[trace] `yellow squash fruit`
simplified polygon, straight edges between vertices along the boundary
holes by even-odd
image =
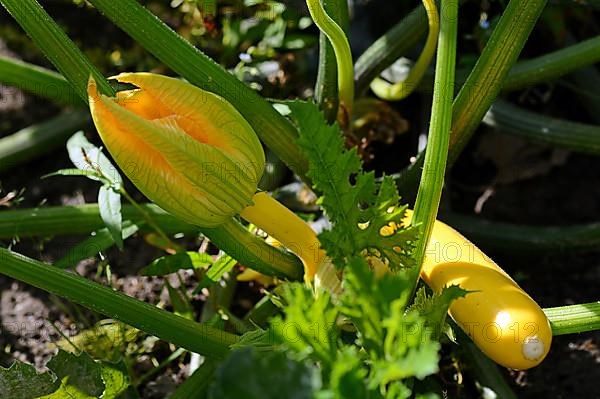
[[[446,286],[455,285],[472,292],[465,296],[454,301],[450,307],[449,314],[482,351],[498,364],[512,369],[523,370],[536,366],[543,360],[549,351],[552,339],[552,331],[548,320],[541,308],[528,294],[523,291],[513,279],[479,249],[459,233],[440,221],[436,221],[428,244],[421,274],[422,279],[436,292]],[[413,217],[409,214],[407,218]]]

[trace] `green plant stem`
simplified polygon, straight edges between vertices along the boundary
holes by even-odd
[[[371,82],[384,70],[410,49],[415,46],[427,31],[427,14],[425,10],[422,6],[417,6],[410,13],[391,29],[373,43],[357,60],[355,64],[355,89],[358,96],[363,95],[369,88]]]
[[[454,331],[456,331],[458,343],[465,357],[470,368],[473,372],[476,378],[481,385],[490,389],[497,395],[496,397],[502,399],[517,399],[516,395],[507,383],[500,370],[497,364],[485,355],[481,351],[465,333],[452,321],[450,321]]]
[[[212,377],[219,363],[209,359],[206,359],[202,365],[188,378],[183,383],[177,387],[176,391],[172,395],[167,398],[171,399],[190,399],[205,398],[209,386],[212,381]]]
[[[476,64],[466,80],[454,101],[450,142],[447,166],[451,166],[458,157],[502,88],[509,70],[513,66],[543,9],[546,4],[547,0],[511,0],[506,8]],[[416,161],[397,176],[396,181],[400,192],[406,199],[410,197],[419,180],[420,171],[425,157],[423,152],[417,156]]]
[[[72,134],[90,124],[91,120],[89,112],[80,110],[70,112],[66,112],[41,123],[27,127],[0,139],[0,172],[3,172],[13,167],[31,160],[39,156],[47,153],[57,148],[64,143]]]
[[[278,155],[294,172],[307,181],[306,174],[308,163],[296,144],[297,132],[293,125],[257,93],[238,80],[166,25],[135,0],[89,0],[95,7],[167,66],[190,82],[206,90],[217,94],[229,101],[244,117],[251,125],[262,141]]]
[[[456,53],[458,7],[458,0],[446,0],[442,2],[440,13],[442,14],[436,62],[436,75],[430,124],[425,160],[412,220],[412,224],[420,226],[420,238],[415,249],[416,267],[410,270],[416,286],[420,272],[420,268],[436,217],[443,186],[450,135],[450,128],[452,120],[452,102],[454,90],[454,81]]]
[[[550,80],[568,73],[579,68],[596,63],[600,61],[600,35],[556,51],[534,58],[516,63],[510,71],[502,88],[507,91],[521,88]]]
[[[237,341],[237,336],[186,319],[160,309],[154,306],[88,280],[75,274],[67,272],[0,247],[0,273],[65,298],[92,310],[125,323],[188,350],[212,357],[222,358],[229,351],[229,347]]]
[[[338,112],[338,120],[340,114],[344,116],[344,121],[349,121],[350,117],[352,113],[354,97],[354,73],[352,56],[348,40],[344,31],[327,13],[319,0],[306,0],[309,11],[315,23],[319,28],[327,37],[333,48],[336,58],[337,72],[338,90],[340,106],[339,108],[342,112]]]
[[[66,105],[80,106],[84,105],[81,99],[66,79],[61,75],[54,71],[31,64],[10,57],[0,56],[0,82],[4,84],[17,87],[32,94],[49,99],[58,103]]]
[[[423,5],[427,12],[429,29],[425,45],[419,57],[404,80],[393,84],[391,84],[378,77],[374,79],[370,86],[372,90],[379,98],[390,101],[398,101],[410,95],[416,88],[423,77],[434,55],[439,33],[439,17],[436,5],[434,0],[423,0]]]
[[[501,89],[508,73],[516,61],[538,18],[546,4],[548,0],[511,0],[506,8],[476,64],[458,94],[454,102],[453,107],[451,146],[453,150],[449,157],[449,164],[453,163],[466,145],[470,138]]]
[[[553,335],[561,335],[585,332],[587,331],[600,330],[600,302],[587,303],[560,307],[547,308],[543,309],[551,324]]]
[[[589,125],[550,117],[526,110],[502,100],[497,100],[486,114],[483,121],[486,125],[494,127],[500,131],[530,140],[589,154],[600,154],[600,125]]]
[[[297,257],[277,249],[267,244],[263,240],[248,232],[246,228],[233,219],[221,227],[212,229],[203,229],[181,222],[158,207],[151,204],[140,205],[163,230],[166,234],[183,233],[192,233],[200,231],[213,241],[217,246],[246,266],[268,275],[294,280],[300,280],[303,275],[303,267],[301,262]],[[48,207],[14,210],[7,210],[0,212],[0,239],[10,239],[14,237],[50,236],[72,234],[86,234],[105,227],[100,217],[97,203],[89,205],[62,207]],[[134,223],[143,222],[143,217],[136,208],[131,205],[123,205],[122,210],[124,220],[130,220]],[[145,228],[147,232],[147,226],[140,226]]]
[[[1,3],[60,72],[71,84],[74,90],[86,104],[88,100],[86,87],[90,75],[94,77],[101,92],[112,97],[115,93],[103,76],[69,38],[58,25],[44,10],[36,0],[0,0]]]
[[[482,247],[513,251],[520,251],[530,253],[537,253],[541,252],[552,253],[563,251],[592,250],[600,247],[600,223],[595,223],[561,226],[534,226],[520,225],[484,220],[478,217],[460,215],[455,213],[445,214],[441,215],[440,219],[451,226]]]
[[[321,109],[324,112],[327,122],[332,123],[336,121],[339,103],[337,80],[337,63],[334,50],[325,34],[321,31],[319,39],[319,62],[317,78],[315,86],[315,98]],[[322,0],[323,7],[327,13],[342,29],[347,36],[349,26],[348,5],[346,0]]]
[[[506,78],[502,87],[502,91],[509,91],[522,89],[528,86],[552,80],[586,66],[591,65],[600,61],[600,36],[597,36],[541,56],[519,61],[510,70]],[[429,73],[421,82],[419,89],[421,91],[431,91],[433,86],[433,73]],[[456,81],[461,84],[465,81],[469,71],[463,69],[457,71],[457,76]]]

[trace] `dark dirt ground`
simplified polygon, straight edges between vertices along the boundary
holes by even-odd
[[[480,217],[493,220],[534,225],[562,225],[600,221],[600,158],[568,152],[565,160],[555,165],[551,162],[553,152],[544,146],[530,145],[537,150],[522,160],[515,155],[514,162],[499,164],[480,149],[497,138],[485,129],[481,129],[451,173],[446,189],[442,210],[470,214],[475,213],[476,202],[487,188],[494,187],[494,194],[482,205]],[[54,351],[51,345],[61,338],[49,320],[64,334],[71,336],[83,328],[79,320],[74,320],[63,312],[61,307],[44,292],[0,276],[0,349],[0,365],[7,366],[16,358],[42,367]],[[544,307],[598,301],[600,274],[600,249],[585,252],[537,253],[513,253],[496,251],[492,248],[482,248],[518,280],[519,284]],[[600,398],[600,348],[600,332],[555,337],[550,354],[541,366],[526,372],[503,371],[520,398]],[[86,179],[66,177],[40,180],[40,176],[70,165],[65,150],[59,150],[0,175],[2,196],[11,191],[25,189],[20,207],[35,206],[44,203],[50,205],[73,204],[96,201],[97,185]],[[136,272],[161,253],[137,237],[127,241],[126,251],[120,253],[112,249],[107,255],[112,269],[114,286],[133,296],[151,303],[169,303],[161,279],[136,276]],[[4,135],[55,114],[58,108],[16,90],[3,88],[0,100],[0,135]],[[57,259],[83,237],[58,237],[48,241],[26,239],[14,245],[14,249],[27,255],[50,262]],[[176,364],[150,380],[141,393],[144,398],[162,397],[181,381],[187,370]],[[376,147],[375,159],[391,155],[405,163],[412,154],[418,132],[414,128],[389,148]],[[85,261],[78,266],[77,272],[95,279],[98,261]],[[128,42],[126,38],[103,21],[93,18],[85,23],[101,24],[111,38]],[[559,116],[587,122],[585,114],[571,111],[569,104]],[[503,141],[503,150],[509,151],[522,145],[518,139],[509,138]],[[28,60],[47,65],[39,55],[27,50]],[[515,163],[533,171],[533,177],[526,177],[514,167]],[[142,373],[152,367],[147,357],[138,365]],[[375,36],[386,27],[381,24],[371,32]],[[12,54],[22,54],[22,48],[11,48]],[[498,184],[497,175],[510,176]],[[0,13],[0,20],[4,22],[8,18]],[[568,101],[568,96],[554,96]]]

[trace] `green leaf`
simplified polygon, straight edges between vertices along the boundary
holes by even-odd
[[[100,252],[106,250],[116,243],[113,238],[107,227],[94,232],[92,236],[71,248],[65,256],[54,263],[54,266],[61,268],[68,268],[76,265],[79,261],[94,257]],[[122,238],[124,240],[135,234],[139,230],[138,225],[134,224],[130,221],[127,220],[123,222]]]
[[[426,326],[431,329],[431,333],[434,339],[438,339],[440,334],[444,329],[446,316],[449,307],[454,300],[465,296],[469,293],[456,284],[448,287],[444,287],[442,291],[429,296],[425,287],[423,287],[417,291],[413,304],[409,310],[416,310],[421,316],[425,318]]]
[[[365,364],[365,356],[361,354],[356,346],[344,346],[338,353],[337,359],[333,366],[330,378],[330,386],[336,398],[352,398],[356,399],[371,398],[375,397],[375,395],[370,396],[366,385],[368,370]]]
[[[218,368],[215,374],[214,379],[209,391],[209,398],[220,399],[278,399],[282,398],[291,399],[306,399],[313,398],[313,393],[320,388],[321,382],[317,369],[308,363],[289,359],[285,353],[279,352],[260,353],[250,347],[240,350],[233,351]]]
[[[273,342],[272,337],[269,330],[264,330],[259,328],[254,330],[249,331],[240,336],[239,340],[234,344],[231,347],[232,350],[237,350],[242,349],[248,347],[252,347],[258,351],[273,351],[276,347],[275,342]]]
[[[387,274],[377,277],[370,269],[365,259],[358,257],[351,259],[345,270],[344,292],[341,299],[341,313],[352,320],[358,331],[358,343],[362,345],[369,357],[370,370],[369,385],[372,389],[388,390],[389,397],[395,397],[390,392],[411,393],[402,381],[408,378],[415,377],[421,379],[437,371],[440,345],[432,337],[425,325],[426,320],[416,311],[407,311],[408,300],[411,290],[411,281],[407,273]]]
[[[89,142],[81,130],[72,136],[67,142],[67,148],[70,160],[79,169],[85,171],[91,171],[103,176],[100,178],[94,178],[92,174],[90,178],[104,182],[108,181],[114,188],[118,190],[122,187],[122,179],[117,169],[103,153],[101,149]]]
[[[16,360],[9,368],[4,368],[0,367],[0,397],[4,398],[19,399],[29,399],[34,398],[54,392],[58,387],[61,384],[53,374],[48,372],[39,374],[33,366]]]
[[[95,362],[89,355],[83,352],[77,356],[66,351],[61,350],[47,363],[47,367],[55,373],[58,378],[62,381],[61,389],[67,392],[72,393],[76,392],[81,396],[74,397],[99,397],[105,391],[105,385],[102,379],[102,369],[100,363]],[[52,396],[58,398],[54,393]]]
[[[332,304],[330,294],[324,291],[315,298],[312,291],[302,283],[291,283],[281,287],[281,295],[286,304],[283,309],[284,315],[273,318],[270,323],[273,336],[278,342],[283,344],[302,358],[309,357],[316,361],[320,361],[323,369],[327,370],[331,368],[336,358],[338,340],[340,332],[336,322],[339,312]]]
[[[193,309],[189,301],[183,294],[180,290],[176,289],[170,284],[168,280],[165,280],[165,286],[167,289],[171,303],[173,307],[174,313],[178,315],[187,319],[192,320],[194,315]]]
[[[327,125],[323,115],[314,104],[296,101],[284,103],[290,108],[292,118],[297,125],[300,132],[299,144],[309,160],[310,168],[308,175],[312,179],[316,189],[322,193],[321,203],[333,224],[333,228],[322,233],[319,238],[324,248],[337,266],[343,266],[349,257],[361,254],[365,250],[385,260],[392,269],[412,267],[414,263],[411,253],[418,236],[418,230],[412,227],[405,228],[401,226],[406,207],[399,204],[400,199],[392,179],[385,176],[380,186],[376,182],[374,172],[363,173],[361,162],[355,149],[346,150],[338,124]],[[395,227],[388,235],[382,235],[380,230],[391,223]]]
[[[191,252],[180,252],[155,259],[152,263],[141,270],[139,274],[146,276],[162,276],[176,272],[179,270],[190,269],[208,268],[213,262],[212,257],[208,254],[189,251]]]
[[[383,342],[386,334],[382,321],[391,314],[393,304],[404,308],[408,305],[409,281],[404,274],[387,274],[378,278],[370,269],[366,260],[361,257],[354,257],[348,262],[344,275],[344,291],[341,298],[340,311],[352,321],[360,333],[359,342],[372,356],[384,356]]]
[[[121,251],[123,248],[123,229],[121,209],[121,194],[110,186],[104,185],[99,189],[98,200],[100,215],[111,235],[115,243]]]
[[[218,281],[222,278],[224,274],[228,272],[239,262],[235,259],[226,254],[223,254],[209,269],[198,286],[193,292],[196,293],[205,288]]]
[[[106,388],[101,398],[110,399],[115,398],[126,390],[130,386],[130,381],[126,365],[123,361],[115,363],[102,362],[101,371],[101,375]]]

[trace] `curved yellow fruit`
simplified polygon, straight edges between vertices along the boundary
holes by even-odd
[[[536,366],[543,360],[549,351],[552,339],[552,333],[549,322],[539,305],[505,272],[479,249],[459,233],[442,222],[436,221],[432,233],[425,257],[421,277],[435,291],[439,291],[445,286],[458,285],[471,293],[454,301],[449,310],[450,315],[484,353],[498,364],[514,369],[523,370]]]
[[[241,211],[240,216],[259,227],[269,235],[273,237],[301,259],[304,265],[305,275],[305,279],[309,284],[313,279],[318,266],[326,259],[325,251],[321,249],[317,235],[308,224],[287,208],[264,192],[259,192],[252,197],[253,205],[247,207]]]

